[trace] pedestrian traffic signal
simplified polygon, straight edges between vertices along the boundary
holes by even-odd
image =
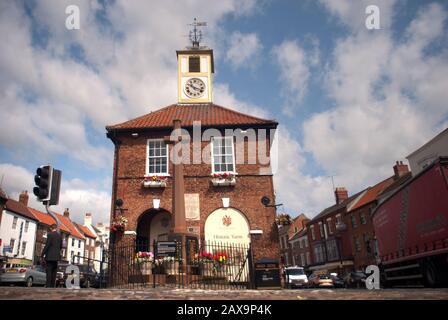
[[[58,205],[60,187],[61,177],[61,171],[59,170],[53,169],[51,165],[40,166],[36,171],[36,174],[34,180],[36,185],[33,189],[33,193],[37,196],[37,200],[49,205]]]

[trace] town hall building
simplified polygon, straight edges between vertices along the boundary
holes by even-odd
[[[107,136],[115,145],[111,222],[111,241],[118,243],[136,244],[175,240],[184,243],[192,239],[198,243],[216,242],[251,246],[254,261],[264,258],[279,260],[279,251],[273,176],[269,159],[275,131],[278,125],[276,121],[241,113],[213,103],[213,82],[214,66],[213,51],[193,40],[193,45],[177,52],[178,70],[178,102],[123,123],[107,126]],[[269,204],[261,201],[263,197],[270,200]]]

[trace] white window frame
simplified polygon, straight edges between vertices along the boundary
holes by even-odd
[[[311,239],[314,241],[316,239],[315,234],[314,225],[311,225],[310,227],[311,235]]]
[[[14,216],[13,217],[12,230],[16,230],[18,221],[18,217]]]
[[[331,236],[333,234],[333,230],[331,224],[332,220],[331,216],[330,218],[327,218],[327,226],[328,232]]]
[[[232,174],[237,175],[236,168],[235,156],[235,152],[234,137],[232,136],[221,136],[219,137],[211,137],[211,170],[212,174],[217,174],[230,173]],[[233,171],[215,171],[214,154],[214,143],[215,139],[231,139],[232,143],[232,155]]]
[[[27,233],[28,231],[29,225],[29,221],[26,221],[25,223],[24,232]]]
[[[21,251],[20,255],[23,256],[27,255],[26,254],[27,241],[22,241]]]
[[[325,233],[324,229],[323,222],[319,221],[321,222],[318,222],[319,227],[319,231],[321,238],[325,238]]]
[[[147,139],[146,152],[146,161],[145,176],[170,176],[169,171],[169,144],[164,141],[164,139]],[[167,163],[166,166],[166,172],[164,173],[150,173],[149,170],[149,144],[150,142],[154,142],[156,141],[160,141],[165,142],[166,152]],[[161,156],[159,156],[159,158],[164,158]]]
[[[342,223],[342,218],[341,214],[337,214],[336,217],[336,224]]]

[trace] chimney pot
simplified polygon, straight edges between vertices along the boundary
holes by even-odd
[[[63,214],[65,218],[66,217],[69,218],[69,208],[66,208]]]
[[[28,207],[28,204],[29,196],[26,190],[24,190],[19,196],[19,202],[25,206]]]
[[[395,180],[403,176],[409,172],[409,170],[408,165],[404,164],[403,165],[403,161],[396,161],[396,165],[393,167],[394,171]]]
[[[343,187],[337,187],[335,190],[336,205],[337,204],[339,204],[348,199],[348,191]]]

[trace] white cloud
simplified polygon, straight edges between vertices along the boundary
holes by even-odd
[[[246,68],[255,67],[258,58],[261,53],[262,45],[256,33],[250,33],[244,34],[238,31],[231,34],[229,41],[229,48],[226,54],[226,60],[236,69],[246,67]]]
[[[212,3],[194,1],[183,7],[176,1],[162,1],[158,3],[143,1],[118,1],[109,4],[103,13],[109,20],[112,27],[104,26],[95,19],[102,6],[99,1],[75,0],[53,1],[45,0],[36,2],[31,12],[35,23],[25,14],[23,4],[15,2],[2,2],[0,13],[0,34],[4,48],[0,53],[0,112],[7,117],[6,126],[0,127],[0,141],[17,159],[24,159],[33,154],[36,161],[47,161],[53,157],[62,154],[98,167],[111,166],[112,150],[92,142],[92,135],[104,134],[104,125],[112,124],[144,114],[176,101],[177,86],[175,50],[180,49],[188,43],[183,36],[194,16],[207,18],[206,43],[212,45],[220,29],[219,20],[230,14],[241,15],[250,14],[256,2],[229,0]],[[71,4],[80,6],[81,30],[70,31],[65,28],[65,7]],[[31,27],[43,34],[45,49],[32,45]],[[74,45],[79,46],[80,60],[73,57],[69,48]],[[40,140],[45,142],[37,153],[34,147]],[[95,130],[93,134],[86,134],[89,128]],[[21,130],[12,130],[20,126]]]
[[[282,93],[286,99],[286,103],[282,111],[288,115],[292,115],[295,107],[299,106],[307,92],[309,80],[311,75],[310,68],[310,64],[317,64],[317,56],[316,51],[307,58],[307,53],[296,40],[285,40],[280,45],[276,46],[272,49],[272,53],[275,57],[276,61],[280,68],[280,79],[284,88]]]
[[[448,98],[448,79],[442,75],[448,73],[448,66],[443,52],[427,54],[425,49],[443,35],[443,24],[447,17],[447,12],[439,5],[433,4],[425,7],[410,24],[405,32],[406,37],[395,43],[390,32],[381,31],[369,33],[363,30],[355,30],[345,38],[338,40],[333,55],[334,63],[331,67],[327,76],[325,90],[335,101],[335,107],[326,111],[315,114],[304,122],[304,147],[327,172],[337,175],[336,180],[338,185],[345,185],[352,193],[363,189],[366,185],[375,183],[393,174],[392,167],[396,160],[402,159],[437,133],[441,128],[439,122],[448,116],[446,105]],[[346,17],[352,14],[344,11],[342,16]]]
[[[51,209],[61,214],[65,208],[69,208],[71,220],[83,224],[84,214],[88,212],[92,213],[93,222],[109,222],[111,199],[110,192],[101,189],[101,185],[93,181],[83,181],[79,179],[74,180],[62,181],[60,197],[60,204]],[[29,192],[29,206],[38,210],[45,212],[45,209],[42,203],[38,202],[32,192],[34,185],[34,174],[22,167],[6,163],[0,164],[0,181],[3,180],[2,189],[7,193],[9,197],[15,200],[19,200],[19,194],[25,190]]]
[[[392,22],[394,11],[393,9],[397,2],[396,0],[358,0],[354,1],[350,0],[340,0],[336,1],[330,0],[318,0],[334,17],[336,17],[338,22],[357,32],[369,30],[365,27],[365,21],[368,16],[365,11],[368,6],[375,5],[380,9],[380,25],[381,29],[389,29]]]
[[[274,184],[277,196],[276,203],[283,203],[287,210],[292,210],[291,214],[295,216],[300,213],[306,213],[307,217],[312,217],[318,213],[324,206],[334,203],[331,182],[328,177],[317,176],[313,177],[304,173],[304,166],[306,162],[303,149],[300,145],[285,128],[280,125],[278,129],[278,170],[274,176]],[[278,210],[283,210],[283,207]]]

